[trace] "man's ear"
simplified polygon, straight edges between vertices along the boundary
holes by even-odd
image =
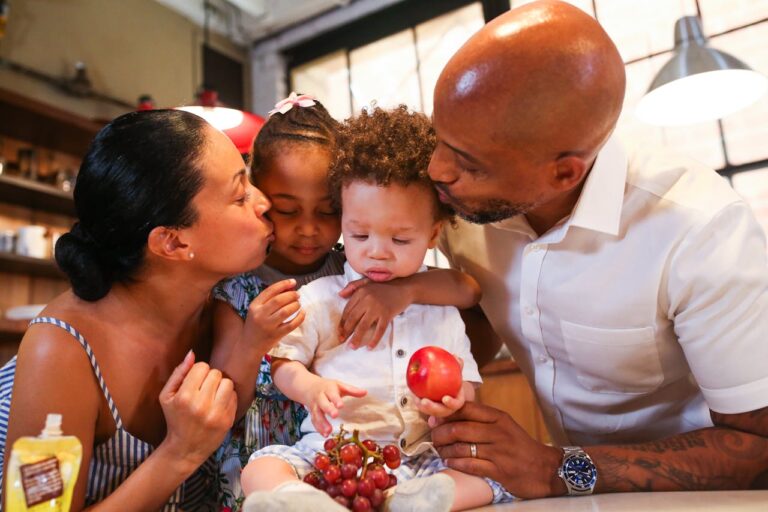
[[[163,226],[159,226],[152,229],[148,237],[148,250],[153,253],[164,258],[181,260],[185,260],[189,259],[189,246],[181,240],[179,230],[169,228]]]
[[[564,155],[555,160],[551,176],[551,184],[560,190],[570,190],[579,185],[585,177],[589,169],[588,162],[579,156],[573,155]]]
[[[429,249],[433,249],[436,247],[439,236],[443,225],[443,221],[438,221],[433,224],[433,229],[428,246]]]

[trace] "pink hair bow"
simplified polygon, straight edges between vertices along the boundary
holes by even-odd
[[[315,98],[307,94],[298,95],[294,92],[291,92],[289,96],[275,104],[275,109],[268,111],[268,116],[278,113],[285,114],[295,106],[304,107],[310,107],[316,104]]]

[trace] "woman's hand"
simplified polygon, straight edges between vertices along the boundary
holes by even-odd
[[[231,380],[223,377],[219,370],[209,368],[208,364],[202,362],[194,363],[194,354],[191,350],[180,365],[176,367],[160,394],[159,399],[166,421],[167,433],[163,442],[179,459],[188,461],[192,468],[196,468],[206,460],[221,443],[234,421],[237,399]]]
[[[266,353],[281,339],[301,324],[305,317],[305,313],[300,307],[298,292],[295,290],[296,282],[293,278],[275,283],[264,290],[251,302],[243,329],[245,346],[252,346],[262,354]]]
[[[309,411],[312,423],[320,434],[326,437],[332,433],[332,428],[326,416],[327,414],[332,418],[336,418],[343,405],[342,397],[347,396],[357,397],[357,398],[365,396],[367,391],[339,381],[321,378],[318,377],[306,394],[306,398],[303,403]]]
[[[372,283],[367,277],[349,283],[339,294],[342,298],[349,298],[343,312],[339,327],[339,339],[343,342],[349,338],[348,342],[354,349],[364,345],[370,348],[375,347],[382,337],[388,325],[394,317],[405,310],[412,302],[412,298],[406,292],[407,288],[398,286],[393,283]]]

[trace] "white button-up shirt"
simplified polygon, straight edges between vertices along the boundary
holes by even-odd
[[[571,215],[539,237],[521,215],[486,226],[460,221],[458,229],[445,228],[440,246],[453,266],[475,276],[483,291],[482,308],[531,383],[554,441],[560,445],[644,441],[712,425],[708,408],[721,413],[740,413],[768,406],[768,273],[764,236],[748,206],[718,174],[695,163],[668,157],[638,158],[629,163],[621,147],[612,138],[600,152]]]
[[[286,337],[269,353],[273,356],[298,361],[323,378],[338,380],[367,390],[367,395],[361,398],[345,397],[338,418],[328,418],[335,433],[342,423],[348,432],[359,429],[364,438],[372,439],[382,444],[395,443],[409,456],[428,449],[429,431],[425,416],[418,411],[415,397],[407,386],[406,377],[407,364],[412,354],[420,348],[435,344],[463,359],[463,380],[475,383],[481,382],[477,366],[473,358],[463,322],[456,308],[448,306],[411,305],[391,322],[379,344],[372,351],[365,348],[354,350],[348,344],[339,342],[337,329],[346,301],[337,295],[349,282],[361,278],[347,263],[344,275],[323,277],[300,288],[300,303],[306,314],[303,324]],[[321,450],[325,438],[317,433],[309,417],[302,424],[301,429],[305,434],[300,442],[314,450]]]

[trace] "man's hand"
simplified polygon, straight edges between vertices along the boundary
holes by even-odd
[[[562,450],[544,445],[533,439],[507,414],[497,409],[474,402],[467,402],[460,410],[443,420],[432,430],[432,441],[443,459],[450,468],[469,474],[490,478],[500,483],[515,496],[523,498],[536,498],[565,494],[565,485],[556,474],[562,460]],[[477,458],[472,458],[470,448],[471,442],[477,445]]]
[[[397,286],[391,283],[372,283],[367,277],[349,283],[339,294],[343,298],[350,298],[343,311],[339,326],[339,338],[342,342],[348,338],[348,342],[354,349],[365,345],[372,349],[378,344],[392,319],[407,308],[412,302],[412,298],[405,292],[406,288]]]

